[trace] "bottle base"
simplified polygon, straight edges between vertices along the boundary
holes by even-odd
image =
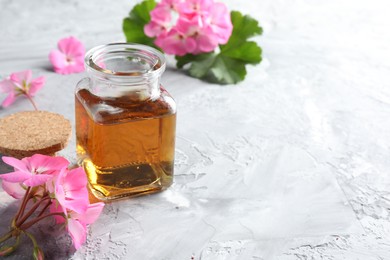
[[[90,190],[94,196],[103,201],[110,201],[128,197],[132,197],[154,193],[164,190],[172,184],[173,178],[173,163],[145,164],[141,164],[129,165],[121,167],[111,168],[101,168],[92,163],[87,157],[82,163],[88,178]]]
[[[106,196],[104,192],[101,191],[101,187],[95,187],[89,184],[89,187],[93,195],[98,199],[102,201],[106,202],[128,198],[136,197],[160,192],[165,190],[169,187],[155,186],[157,187],[150,187],[150,186],[142,188],[142,187],[135,188],[130,191],[122,192],[118,192],[114,195],[110,196]]]

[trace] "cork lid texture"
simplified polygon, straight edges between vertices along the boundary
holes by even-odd
[[[71,135],[71,126],[70,121],[66,119],[61,115],[55,113],[44,111],[25,111],[23,112],[19,112],[0,119],[0,153],[4,155],[11,156],[18,158],[28,157],[37,153],[47,155],[52,155],[66,147]]]

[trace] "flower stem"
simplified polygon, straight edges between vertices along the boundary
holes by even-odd
[[[38,111],[38,109],[35,102],[34,101],[31,96],[27,93],[25,93],[25,95],[27,98],[31,103],[36,111]]]
[[[24,223],[35,211],[40,205],[44,200],[50,199],[50,197],[46,196],[45,196],[41,199],[31,207],[31,208],[21,219],[16,222],[16,227],[20,227],[20,225]]]
[[[49,199],[46,204],[38,215],[37,217],[38,217],[42,216],[45,211],[52,203],[51,199],[50,201]]]
[[[20,227],[20,229],[25,230],[27,229],[36,223],[47,217],[51,216],[55,216],[56,215],[61,216],[65,218],[64,213],[50,213],[45,215],[44,215],[24,224]]]
[[[26,206],[28,199],[29,201],[31,187],[28,187],[24,196],[23,199],[22,203],[16,215],[15,216],[14,220],[17,221],[21,216],[24,212],[24,210]]]
[[[20,238],[19,234],[16,238],[15,244],[12,246],[4,246],[1,248],[0,249],[0,256],[6,256],[10,254],[15,251],[18,247],[20,243]]]
[[[9,232],[5,234],[5,235],[0,238],[0,243],[1,243],[7,240],[12,237],[12,233],[10,230]]]
[[[36,239],[31,234],[27,232],[22,232],[25,234],[30,238],[35,248],[36,247],[38,246]]]

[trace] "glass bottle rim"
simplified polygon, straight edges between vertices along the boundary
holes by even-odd
[[[97,46],[89,50],[86,54],[84,59],[86,68],[101,75],[101,76],[118,77],[122,78],[127,77],[135,78],[139,77],[144,78],[150,78],[159,77],[165,71],[166,65],[166,60],[164,54],[158,50],[152,47],[146,45],[133,43],[111,43],[109,44]],[[135,59],[137,64],[145,67],[128,70],[116,70],[106,66],[106,61],[113,60],[120,58],[123,60]]]

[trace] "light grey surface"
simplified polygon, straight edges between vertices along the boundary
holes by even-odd
[[[115,202],[106,206],[100,219],[90,227],[87,243],[75,253],[66,234],[50,226],[34,229],[50,259],[211,259],[390,259],[390,62],[390,21],[388,1],[345,1],[275,0],[253,1],[225,0],[229,7],[251,15],[261,21],[265,34],[257,40],[264,49],[264,60],[260,66],[248,68],[247,80],[235,86],[211,85],[188,77],[175,69],[173,59],[163,78],[163,84],[176,99],[178,108],[177,142],[174,185],[163,193]],[[96,45],[124,40],[121,30],[121,21],[134,4],[130,1],[27,1],[0,0],[0,75],[5,76],[14,71],[32,69],[35,76],[46,75],[47,83],[35,98],[40,109],[61,113],[74,121],[73,89],[84,74],[62,76],[51,72],[47,55],[61,37],[73,35],[83,41],[88,49]],[[17,205],[0,189],[0,232],[4,230]],[[27,100],[20,100],[10,108],[0,110],[0,116],[31,108]],[[29,259],[28,246],[18,251],[14,259]],[[74,161],[74,155],[74,141],[62,154]],[[49,231],[53,238],[43,235]]]

